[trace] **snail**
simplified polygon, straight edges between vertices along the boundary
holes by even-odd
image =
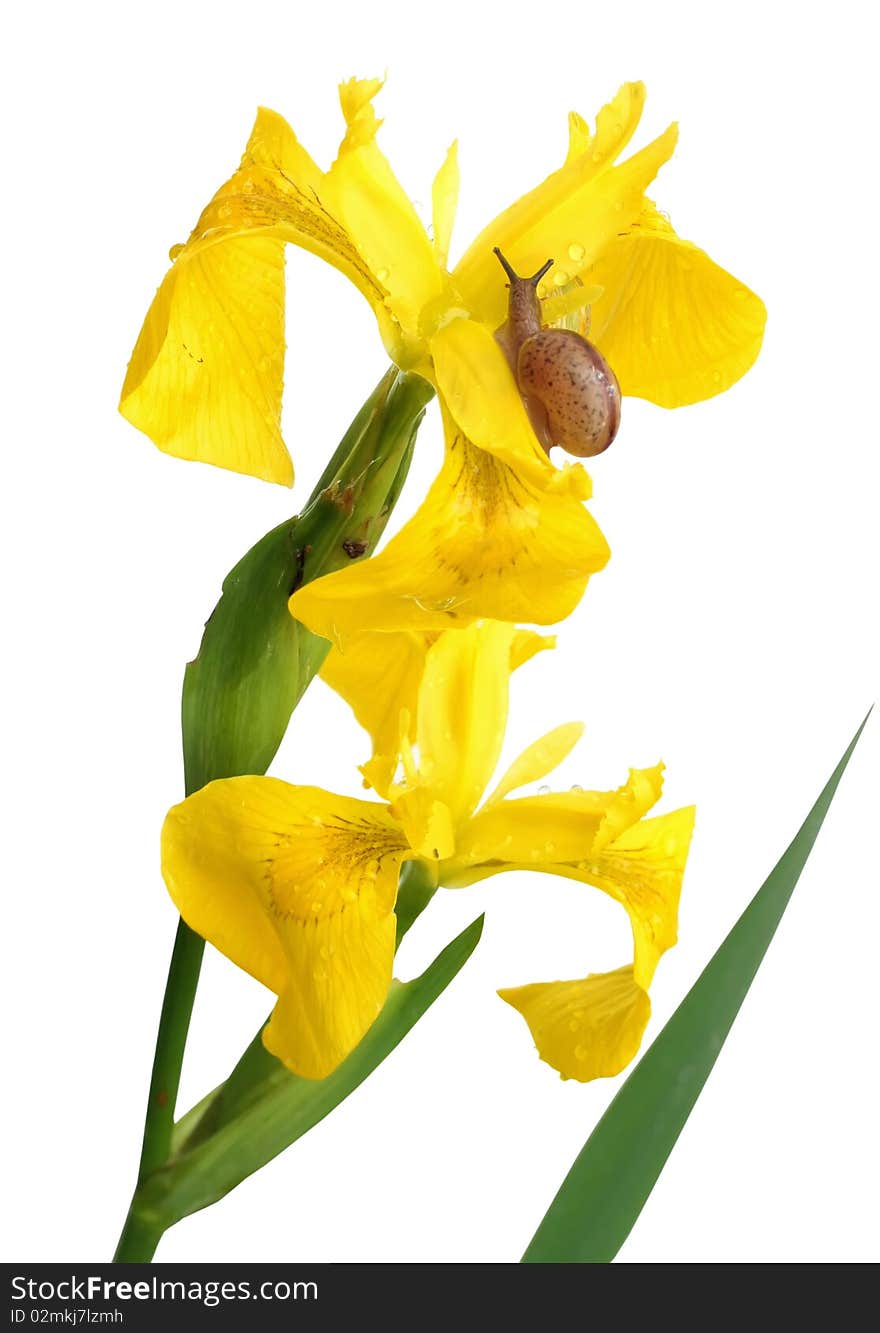
[[[620,423],[621,393],[615,374],[595,346],[576,331],[543,327],[537,285],[554,263],[550,260],[528,279],[518,276],[497,246],[493,249],[509,279],[508,319],[496,335],[513,370],[535,432],[546,450],[557,444],[573,456],[584,457],[600,454],[613,442]]]

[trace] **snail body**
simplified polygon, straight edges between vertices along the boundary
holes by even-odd
[[[509,278],[508,320],[497,336],[507,356],[539,440],[548,449],[556,444],[575,457],[599,455],[613,442],[620,423],[621,393],[613,371],[596,347],[584,337],[570,330],[543,327],[537,285],[554,261],[549,261],[531,278],[518,277],[497,247],[495,252]]]

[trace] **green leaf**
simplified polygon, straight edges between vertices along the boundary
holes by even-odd
[[[451,942],[420,977],[406,983],[394,982],[382,1012],[359,1045],[335,1072],[320,1082],[298,1078],[274,1060],[270,1077],[258,1080],[252,1095],[241,1100],[233,1118],[191,1148],[186,1146],[168,1165],[149,1176],[138,1188],[131,1209],[140,1224],[164,1230],[183,1217],[212,1204],[313,1127],[350,1094],[387,1057],[462,968],[479,942],[483,921],[482,916]],[[210,1097],[192,1112],[211,1113]]]
[[[790,846],[686,997],[617,1094],[574,1163],[524,1255],[523,1263],[611,1262],[627,1238],[665,1164],[708,1077],[782,917],[864,725],[866,718]]]
[[[243,1105],[261,1095],[261,1090],[280,1071],[277,1059],[268,1053],[262,1042],[264,1022],[224,1083],[213,1090],[175,1124],[172,1137],[172,1153],[188,1151],[224,1126],[238,1114]],[[397,948],[405,934],[430,901],[437,889],[429,867],[420,861],[411,861],[404,864],[401,874],[395,911],[397,919]]]
[[[423,378],[390,369],[351,424],[302,514],[279,525],[251,549],[224,579],[222,596],[207,623],[197,657],[187,666],[183,687],[182,714],[186,792],[190,794],[215,778],[265,773],[283,737],[292,711],[325,658],[330,644],[291,618],[287,602],[295,587],[370,554],[383,531],[408,470],[414,439],[433,389]]]

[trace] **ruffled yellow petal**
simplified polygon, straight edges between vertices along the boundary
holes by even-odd
[[[360,1040],[382,1007],[391,979],[395,933],[394,907],[400,863],[410,852],[402,830],[385,807],[259,776],[215,781],[170,811],[162,833],[163,873],[173,900],[187,923],[233,961],[275,991],[280,998],[263,1038],[266,1046],[294,1072],[318,1079],[332,1071]]]
[[[432,188],[432,215],[434,252],[438,263],[445,267],[447,262],[459,194],[460,180],[457,141],[450,146],[445,159],[434,180]]]
[[[639,218],[625,233],[614,238],[584,275],[584,281],[602,287],[601,295],[592,302],[591,337],[614,369],[624,394],[644,398],[668,409],[700,401],[727,389],[746,373],[759,355],[767,314],[760,298],[693,244],[678,237],[667,220],[647,201]]]
[[[571,162],[589,150],[593,167],[614,161],[629,143],[641,119],[646,99],[646,89],[643,82],[625,82],[619,89],[610,103],[603,106],[597,114],[595,136],[591,133],[585,120],[575,112],[569,114],[569,144],[567,162]]]
[[[450,810],[456,825],[477,806],[498,762],[506,727],[508,708],[511,647],[515,632],[513,625],[495,621],[485,621],[440,636],[427,655],[419,699],[417,730],[420,778]]]
[[[540,983],[501,990],[497,993],[522,1014],[529,1026],[540,1057],[560,1073],[563,1078],[586,1082],[603,1077],[613,1077],[626,1067],[635,1056],[650,1017],[649,995],[633,980],[633,967],[627,966],[606,974],[593,974],[581,980]]]
[[[694,807],[686,807],[658,817],[642,820],[627,828],[597,851],[586,857],[571,871],[560,871],[603,890],[622,904],[628,912],[634,936],[635,979],[644,987],[650,985],[660,955],[676,943],[679,899],[695,817]]]
[[[656,140],[615,167],[612,163],[636,129],[644,97],[627,91],[625,86],[605,115],[600,113],[600,123],[590,151],[581,151],[582,131],[577,129],[579,150],[570,156],[564,166],[498,216],[477,238],[453,272],[455,283],[471,313],[494,329],[505,320],[507,292],[492,250],[499,246],[518,273],[535,273],[549,257],[557,261],[541,288],[542,295],[568,283],[593,264],[613,237],[637,218],[645,191],[676,145],[677,129],[673,125]]]
[[[507,869],[528,868],[582,878],[588,857],[592,866],[612,840],[635,823],[656,803],[662,791],[662,765],[648,770],[631,770],[626,784],[611,792],[574,790],[510,799],[486,805],[458,831],[455,862],[442,868],[441,877],[443,884],[459,886]]]
[[[179,256],[154,298],[129,363],[120,401],[120,412],[164,452],[185,459],[204,462],[288,486],[293,483],[293,468],[280,432],[284,353],[284,241],[257,234],[237,237]]]
[[[350,80],[340,88],[340,99],[348,128],[337,158],[327,175],[324,191],[331,212],[341,220],[372,273],[387,294],[387,302],[405,335],[416,336],[422,309],[441,295],[446,280],[426,231],[411,202],[397,180],[375,138],[381,123],[377,118],[371,101],[383,84],[377,80]]]
[[[527,747],[512,763],[487,801],[486,805],[494,804],[508,795],[511,791],[541,779],[553,770],[566,758],[583,734],[585,724],[579,722],[562,725],[550,731]]]
[[[355,636],[372,629],[431,631],[465,626],[480,618],[548,625],[564,619],[580,601],[590,575],[603,567],[610,552],[597,526],[578,498],[549,480],[548,490],[523,478],[496,457],[474,446],[445,414],[447,449],[443,468],[419,510],[378,555],[303,586],[290,600],[291,614],[344,651]]]

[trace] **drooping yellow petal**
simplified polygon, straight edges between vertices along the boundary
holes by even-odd
[[[432,215],[434,252],[439,264],[446,267],[459,195],[460,177],[458,158],[458,146],[456,141],[450,147],[432,185]]]
[[[582,980],[539,983],[501,990],[497,994],[522,1014],[529,1026],[540,1057],[565,1078],[585,1082],[618,1074],[635,1056],[650,1017],[651,1008],[648,994],[633,980],[633,967],[627,966],[606,974],[593,974]]]
[[[268,1049],[297,1074],[318,1079],[332,1071],[360,1040],[382,1007],[391,979],[395,933],[394,905],[400,864],[410,851],[402,830],[385,807],[263,777],[243,777],[213,782],[170,811],[162,831],[163,873],[172,898],[187,923],[236,963],[274,990],[280,998],[263,1038]]]
[[[339,220],[329,212],[322,198],[324,177],[281,116],[261,108],[238,170],[206,206],[187,244],[174,248],[175,261],[153,300],[131,359],[121,395],[120,412],[166,452],[290,486],[294,474],[280,431],[284,354],[284,243],[290,241],[320,256],[347,275],[374,306],[386,340],[394,337],[384,292]]]
[[[376,137],[380,124],[371,101],[383,84],[379,80],[352,80],[341,86],[340,97],[347,130],[336,159],[326,177],[324,193],[332,213],[341,219],[354,244],[385,291],[390,308],[405,333],[416,334],[422,309],[440,295],[444,286],[444,275],[422,221],[377,144]]]
[[[624,830],[569,871],[559,871],[601,889],[622,903],[629,915],[634,937],[635,979],[644,987],[650,985],[660,955],[676,943],[679,899],[695,817],[694,807],[686,807],[654,818],[642,819]]]
[[[601,295],[591,303],[591,337],[613,368],[624,394],[644,398],[668,409],[694,403],[726,390],[747,372],[759,355],[767,312],[760,298],[693,244],[678,237],[669,222],[647,201],[637,221],[608,245],[584,275],[584,281],[602,287]]]
[[[590,575],[604,566],[610,553],[599,529],[579,499],[549,479],[546,490],[471,443],[445,413],[447,448],[443,468],[419,510],[377,556],[309,583],[295,593],[290,602],[291,614],[344,651],[355,635],[376,628],[428,632],[465,626],[480,618],[548,625],[564,619],[580,601]]]
[[[631,770],[627,782],[615,791],[605,792],[573,790],[504,800],[485,805],[458,833],[455,862],[442,868],[442,883],[458,887],[509,868],[529,868],[583,878],[582,870],[589,857],[598,858],[613,838],[638,821],[656,803],[662,791],[662,766],[644,770]]]
[[[562,725],[550,731],[527,747],[512,763],[487,801],[486,805],[495,804],[518,788],[541,779],[558,766],[568,756],[583,734],[585,724],[577,722]]]
[[[269,236],[238,236],[178,258],[153,300],[130,361],[120,400],[120,412],[166,453],[190,460],[205,462],[288,486],[293,482],[293,468],[280,431],[284,352],[284,243]]]
[[[644,96],[627,90],[641,85],[625,85],[600,121],[590,151],[582,151],[583,133],[577,126],[579,152],[572,153],[564,165],[533,190],[519,199],[485,228],[454,270],[453,278],[471,312],[493,329],[505,321],[507,292],[499,277],[492,247],[499,246],[516,271],[525,275],[536,271],[551,256],[556,262],[541,287],[542,294],[572,281],[595,261],[608,242],[638,216],[643,195],[658,171],[674,150],[678,130],[672,125],[662,136],[618,165],[612,165],[638,125]]]
[[[512,625],[496,621],[485,621],[441,635],[427,655],[419,699],[417,733],[421,779],[450,810],[456,825],[476,808],[498,762],[507,723],[511,646],[516,631]]]

